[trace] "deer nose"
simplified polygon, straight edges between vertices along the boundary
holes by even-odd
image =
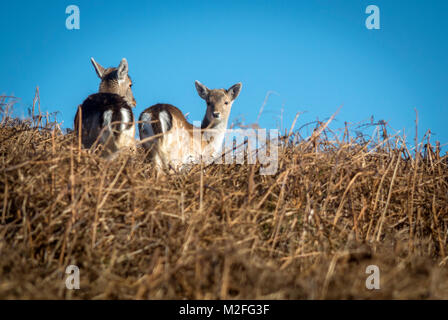
[[[219,118],[220,118],[221,113],[219,112],[213,112],[213,117],[218,119]]]

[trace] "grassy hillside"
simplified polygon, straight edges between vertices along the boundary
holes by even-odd
[[[399,142],[399,137],[382,136],[369,142],[362,137],[345,136],[344,140],[336,141],[327,129],[316,133],[309,140],[285,138],[279,152],[279,169],[275,175],[259,176],[259,165],[212,165],[203,169],[198,165],[188,173],[158,177],[140,149],[136,155],[124,154],[111,163],[80,149],[74,134],[62,134],[53,123],[45,121],[21,121],[4,117],[0,129],[0,299],[24,298],[63,299],[357,299],[448,298],[448,155],[442,156],[436,147],[428,145],[415,155]],[[66,269],[70,264],[80,267],[81,289],[74,291],[65,289]],[[380,268],[381,290],[366,290],[366,268],[371,264]]]

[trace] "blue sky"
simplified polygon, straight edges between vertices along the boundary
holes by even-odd
[[[357,122],[373,117],[387,121],[396,130],[404,130],[412,144],[414,137],[415,107],[419,113],[419,135],[430,128],[435,139],[448,144],[447,120],[448,116],[448,25],[446,21],[448,2],[443,0],[393,0],[308,0],[282,1],[278,0],[174,1],[106,1],[101,0],[39,1],[17,0],[1,2],[0,17],[1,62],[0,93],[21,97],[15,113],[24,115],[32,103],[35,87],[39,85],[43,109],[50,112],[59,111],[59,120],[64,120],[64,127],[71,128],[76,108],[88,95],[97,92],[99,81],[89,60],[92,56],[104,66],[117,66],[123,56],[128,58],[137,106],[135,110],[136,117],[146,108],[158,102],[170,103],[177,106],[193,120],[202,120],[206,105],[195,92],[194,79],[212,88],[228,87],[241,81],[244,89],[232,108],[231,120],[244,115],[246,122],[254,122],[268,90],[279,93],[270,97],[260,121],[262,127],[277,128],[283,119],[283,127],[289,128],[296,113],[306,111],[299,119],[296,128],[316,119],[325,120],[343,105],[333,127],[343,127],[344,121]],[[381,30],[369,30],[365,27],[366,7],[372,3],[381,9]],[[72,4],[80,6],[81,30],[66,30],[66,7]]]

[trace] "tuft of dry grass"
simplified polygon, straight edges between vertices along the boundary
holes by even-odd
[[[274,176],[259,176],[260,165],[212,165],[202,169],[200,165],[185,173],[158,177],[140,149],[137,154],[123,154],[114,161],[106,161],[78,147],[77,138],[72,133],[62,134],[57,125],[44,119],[24,121],[4,117],[0,129],[0,299],[379,299],[448,299],[448,157],[429,144],[412,155],[400,139],[384,133],[380,138],[351,137],[347,131],[343,139],[331,138],[331,130],[320,122],[310,139],[301,139],[298,133],[285,135],[279,150],[279,170]],[[66,269],[70,264],[80,267],[81,289],[74,291],[65,289]],[[366,268],[375,264],[380,268],[381,290],[366,290]]]

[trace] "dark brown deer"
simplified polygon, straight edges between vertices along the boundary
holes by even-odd
[[[103,156],[112,156],[121,149],[126,148],[135,148],[135,143],[134,139],[135,133],[135,127],[132,109],[136,104],[132,91],[132,81],[128,74],[129,69],[127,60],[123,58],[120,64],[117,68],[104,68],[92,58],[90,59],[98,76],[101,80],[98,93],[90,95],[80,106],[82,119],[79,119],[80,110],[78,109],[75,118],[75,130],[77,134],[81,134],[82,145],[86,148],[90,148],[97,145],[102,145],[103,149]]]

